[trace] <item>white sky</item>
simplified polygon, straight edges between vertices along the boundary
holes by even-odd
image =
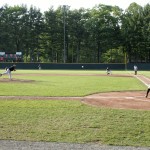
[[[10,6],[25,4],[28,6],[26,7],[34,6],[38,8],[43,12],[48,10],[51,6],[55,6],[53,7],[56,8],[61,5],[66,5],[70,6],[70,9],[78,9],[82,7],[87,8],[91,8],[95,6],[97,4],[103,4],[115,6],[115,5],[120,7],[121,8],[125,10],[132,2],[136,2],[138,4],[142,6],[144,6],[149,3],[150,5],[150,0],[79,0],[81,1],[77,0],[0,0],[0,7],[6,4],[8,4]]]

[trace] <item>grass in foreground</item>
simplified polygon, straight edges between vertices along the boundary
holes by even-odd
[[[121,110],[113,109],[98,108],[87,106],[77,101],[27,101],[23,100],[23,101],[18,100],[14,101],[8,100],[0,100],[0,139],[15,140],[40,141],[63,142],[83,143],[92,142],[97,142],[101,144],[116,145],[144,146],[150,146],[150,135],[149,137],[150,129],[149,127],[150,123],[150,111]]]
[[[0,139],[22,140],[35,141],[71,142],[81,143],[94,142],[98,142],[102,144],[117,145],[144,146],[150,146],[150,135],[149,137],[150,130],[149,126],[150,122],[150,111],[123,110],[99,108],[96,108],[84,105],[77,101],[25,101],[15,100],[17,101],[5,100],[0,100]],[[146,87],[141,82],[134,78],[111,77],[89,76],[38,76],[38,70],[37,72],[31,71],[22,71],[23,76],[19,75],[14,78],[32,80],[36,82],[26,83],[5,83],[1,82],[1,88],[0,95],[24,95],[55,96],[82,96],[98,92],[116,91],[133,90],[144,90]],[[49,71],[43,71],[39,73],[49,74]],[[30,76],[30,73],[36,73],[35,75]]]

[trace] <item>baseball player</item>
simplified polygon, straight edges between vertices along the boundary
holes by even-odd
[[[134,71],[136,76],[137,74],[138,68],[135,64],[134,66]]]
[[[109,68],[108,66],[106,69],[106,71],[107,75],[111,75],[112,74],[110,69]]]
[[[150,91],[150,85],[149,85],[147,90],[146,97],[147,98]]]
[[[38,67],[40,71],[41,69],[41,65],[39,63]]]
[[[16,65],[14,65],[8,68],[6,67],[5,69],[7,70],[5,72],[0,74],[0,76],[7,74],[9,75],[9,79],[11,80],[12,78],[11,73],[12,71],[16,71],[16,67],[15,69]]]

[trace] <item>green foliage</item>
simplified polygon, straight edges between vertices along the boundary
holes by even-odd
[[[62,63],[65,57],[67,63],[78,63],[82,62],[91,63],[108,62],[108,57],[105,61],[105,54],[109,52],[110,49],[119,49],[121,46],[127,54],[129,63],[132,61],[137,62],[141,61],[148,62],[150,61],[150,27],[149,23],[150,17],[150,5],[148,4],[143,7],[135,3],[131,3],[124,13],[119,7],[99,4],[91,9],[85,10],[87,9],[82,8],[78,10],[69,10],[69,8],[64,9],[61,7],[59,7],[55,10],[52,8],[42,14],[37,8],[32,6],[28,9],[24,6],[18,6],[10,7],[7,5],[1,7],[0,12],[0,50],[9,53],[13,53],[19,51],[23,53],[25,62],[29,61],[56,62]],[[64,56],[64,47],[66,50],[66,56]],[[108,56],[111,58],[114,56]],[[113,62],[114,60],[110,61]]]
[[[147,20],[149,18],[150,10],[150,6],[148,3],[144,8],[139,5],[135,3],[132,3],[128,8],[123,16],[122,21],[122,32],[124,41],[123,42],[124,48],[125,48],[128,55],[129,62],[133,61],[135,62],[139,62],[139,61],[143,62],[147,62],[147,58],[148,60],[150,57],[150,48],[149,50],[150,45],[149,36],[146,34],[150,34],[149,26]],[[149,63],[149,60],[148,61]]]
[[[124,63],[124,58],[125,60],[124,56],[125,58],[124,54],[121,49],[111,49],[109,50],[105,53],[102,54],[102,62],[105,63]]]

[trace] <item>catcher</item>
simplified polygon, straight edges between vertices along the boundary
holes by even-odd
[[[12,78],[11,73],[12,71],[16,71],[16,65],[14,65],[8,68],[6,66],[5,70],[7,70],[5,72],[0,74],[0,76],[7,74],[9,75],[9,79],[11,80]]]

